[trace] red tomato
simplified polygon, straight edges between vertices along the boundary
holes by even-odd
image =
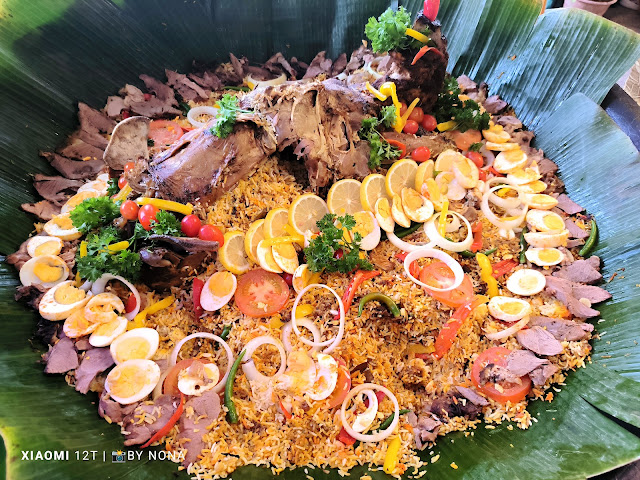
[[[224,235],[221,230],[217,227],[212,225],[206,224],[200,228],[197,236],[202,240],[214,241],[218,241],[220,248],[224,243]]]
[[[429,160],[431,155],[430,149],[427,147],[422,146],[417,148],[412,151],[411,156],[412,159],[419,163],[425,162]]]
[[[417,133],[419,126],[417,122],[413,120],[407,120],[407,121],[403,128],[403,132],[409,134],[413,134]]]
[[[120,212],[123,218],[127,220],[133,221],[137,219],[138,217],[139,206],[132,200],[126,200],[121,204],[120,208]]]
[[[124,177],[124,174],[120,176],[118,180],[118,188],[120,189],[124,188],[124,187],[127,183],[125,176]]]
[[[473,130],[471,129],[464,132],[462,132],[455,130],[451,132],[452,138],[456,145],[460,150],[468,150],[471,145],[475,143],[481,142],[482,138],[482,133],[478,130]]]
[[[399,158],[401,159],[405,157],[406,155],[406,145],[403,143],[399,141],[392,139],[388,139],[384,138],[388,143],[394,147],[398,148],[400,150],[401,154]]]
[[[421,107],[415,107],[412,111],[408,118],[409,120],[413,120],[419,124],[421,123],[424,117],[424,112]]]
[[[193,214],[191,214],[184,217],[181,222],[181,229],[184,234],[189,237],[194,237],[198,236],[200,230],[202,225],[200,218]]]
[[[155,222],[157,214],[159,210],[155,206],[151,205],[144,205],[139,209],[138,214],[138,219],[141,224],[146,231],[150,230],[152,226],[152,222]]]
[[[440,4],[440,0],[425,0],[423,12],[426,17],[433,22],[436,19]]]
[[[210,360],[203,358],[195,359],[197,358],[190,358],[181,361],[171,368],[164,380],[162,389],[164,394],[169,394],[173,396],[180,396],[181,394],[178,388],[178,379],[180,371],[181,371],[191,366],[194,361],[198,361],[202,363],[210,363]]]
[[[492,347],[482,352],[477,358],[474,363],[471,374],[472,381],[476,388],[493,400],[502,403],[510,402],[516,403],[524,399],[531,389],[531,378],[527,375],[520,377],[521,383],[509,383],[505,382],[500,384],[502,392],[495,388],[492,383],[487,383],[481,386],[480,377],[480,373],[483,368],[491,363],[502,367],[506,367],[507,357],[512,351],[504,347]]]
[[[287,285],[291,287],[292,286],[293,276],[292,274],[288,273],[282,273],[281,275],[284,280],[287,284]]]
[[[155,120],[149,123],[149,138],[154,141],[154,146],[163,146],[170,145],[178,140],[183,135],[183,131],[179,124],[175,122],[167,120]]]
[[[437,127],[437,121],[435,117],[431,115],[427,114],[425,114],[422,121],[421,122],[421,126],[427,131],[434,131]]]
[[[400,116],[404,115],[407,109],[407,106],[405,102],[401,102],[400,105],[401,105],[399,115],[400,113]]]
[[[129,313],[133,311],[137,305],[137,301],[134,295],[130,294],[125,305],[125,313]]]
[[[129,162],[125,164],[124,168],[124,172],[127,172],[131,170],[135,167],[135,162]]]
[[[344,254],[342,249],[337,249],[339,250],[336,250],[333,256],[335,259],[339,260],[343,258]]]
[[[432,290],[425,288],[426,292],[435,299],[453,308],[457,308],[472,298],[473,294],[473,285],[469,276],[465,274],[462,284],[454,290],[442,292]],[[436,261],[425,267],[421,270],[419,280],[424,283],[439,288],[444,288],[453,283],[454,275],[450,268],[444,262]]]
[[[484,156],[478,152],[473,151],[469,151],[466,155],[478,168],[482,168],[484,164]]]
[[[479,172],[479,180],[486,181],[487,177],[486,173],[485,171],[481,169]]]
[[[260,269],[254,269],[243,275],[238,279],[237,288],[235,294],[235,301],[239,309],[245,314],[252,317],[261,317],[270,316],[282,310],[287,304],[289,297],[289,287],[280,275]]]
[[[354,438],[349,435],[344,428],[343,426],[336,438],[338,440],[344,444],[348,446],[353,445],[356,441]]]
[[[327,408],[333,408],[342,404],[351,388],[351,379],[349,370],[343,365],[339,365],[338,376],[336,387],[329,397],[325,400]]]

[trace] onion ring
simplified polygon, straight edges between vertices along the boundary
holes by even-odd
[[[450,223],[446,223],[445,232],[450,233],[456,231],[460,228],[461,224],[459,217],[455,216],[456,215],[451,215],[452,220]],[[451,212],[447,212],[447,217],[448,217]]]
[[[529,321],[530,316],[525,316],[520,320],[516,323],[505,329],[499,332],[485,334],[486,337],[491,340],[499,340],[510,336],[516,333],[527,325]]]
[[[492,166],[495,159],[495,154],[491,151],[486,148],[486,142],[482,142],[483,146],[480,148],[479,153],[481,153],[485,158],[485,168]]]
[[[405,272],[412,281],[417,284],[430,290],[440,292],[444,292],[453,290],[459,287],[464,279],[464,272],[460,264],[447,253],[431,248],[423,248],[425,249],[412,251],[405,257],[404,264]],[[410,266],[413,261],[423,257],[435,258],[443,262],[451,269],[454,274],[454,281],[452,285],[446,288],[437,288],[424,283],[413,276],[410,272]]]
[[[335,349],[341,341],[344,334],[345,324],[345,309],[341,298],[333,289],[323,284],[310,284],[299,292],[294,302],[292,309],[292,326],[293,330],[302,343],[314,347],[322,347],[327,346],[323,352],[324,353],[329,353]],[[297,320],[295,314],[296,309],[303,295],[312,288],[322,288],[327,290],[335,296],[338,302],[340,322],[338,332],[334,338],[321,342],[311,341],[302,336],[301,333],[296,324]]]
[[[457,252],[468,250],[473,242],[473,235],[469,221],[465,217],[458,213],[450,210],[447,215],[457,216],[463,222],[467,229],[467,234],[464,240],[457,242],[450,241],[439,234],[436,222],[441,214],[440,212],[434,215],[429,221],[424,224],[424,231],[428,238],[437,246],[445,250]]]
[[[229,372],[234,360],[233,352],[227,343],[221,338],[213,334],[206,332],[197,332],[186,337],[176,344],[169,358],[169,369],[176,365],[179,352],[183,345],[188,341],[195,338],[207,338],[216,341],[222,345],[225,350],[227,357],[227,365],[225,374],[219,382],[211,389],[215,392],[220,392],[224,387],[229,374]]]
[[[357,432],[363,432],[367,430],[371,425],[375,419],[375,415],[378,413],[379,403],[374,391],[370,389],[364,389],[359,393],[358,397],[360,398],[364,395],[366,395],[368,399],[369,404],[365,411],[361,414],[357,415],[352,428]],[[365,423],[356,425],[359,419],[364,419]],[[369,422],[365,417],[368,415],[373,415]]]
[[[141,304],[141,298],[139,293],[135,286],[123,277],[104,273],[99,279],[95,281],[91,287],[91,290],[94,295],[105,292],[106,284],[111,280],[118,280],[127,286],[133,294],[136,300],[136,306],[131,312],[123,314],[129,321],[133,320],[140,310]]]
[[[321,332],[317,327],[312,321],[304,317],[297,319],[297,323],[302,326],[310,330],[313,336],[314,342],[319,342],[321,338]],[[286,352],[291,352],[293,348],[289,339],[290,335],[292,331],[292,322],[288,322],[282,327],[281,332],[281,339]],[[339,312],[329,312],[335,315]],[[318,349],[315,346],[312,350],[313,351]]]
[[[286,370],[286,354],[282,342],[270,336],[264,335],[251,340],[244,346],[245,354],[242,361],[242,367],[244,372],[249,380],[268,382],[272,378],[278,377]],[[270,378],[258,371],[253,361],[252,356],[256,349],[265,344],[269,344],[275,346],[278,350],[280,354],[281,365],[277,372]]]
[[[245,77],[244,81],[249,84],[253,84],[252,90],[263,87],[280,85],[280,84],[284,83],[287,79],[286,75],[283,72],[281,75],[273,79],[269,80],[260,81],[253,78],[251,74]]]
[[[375,442],[383,440],[392,434],[399,422],[399,405],[397,399],[393,393],[383,386],[371,383],[366,383],[354,387],[347,395],[341,406],[340,416],[343,427],[348,434],[352,437],[363,442]],[[384,430],[371,434],[366,435],[355,431],[346,420],[346,407],[351,398],[363,390],[378,390],[384,393],[394,404],[394,417],[389,427]]]
[[[494,187],[490,187],[483,195],[481,202],[481,209],[485,216],[492,224],[501,229],[507,230],[511,230],[520,226],[524,220],[528,209],[528,208],[525,204],[520,215],[515,220],[504,221],[500,220],[491,210],[489,206],[489,199],[493,192],[498,189],[503,188],[502,184]],[[519,189],[515,186],[511,186],[507,187],[518,190],[520,196]]]
[[[211,106],[198,106],[190,109],[187,114],[187,118],[190,123],[195,127],[200,127],[204,126],[207,122],[200,122],[195,118],[204,114],[209,115],[213,117],[217,116],[219,109],[215,107]]]

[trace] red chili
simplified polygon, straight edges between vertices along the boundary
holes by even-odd
[[[439,56],[443,56],[442,52],[440,52],[437,48],[433,47],[429,47],[425,45],[418,52],[415,56],[411,63],[411,65],[413,65],[428,52],[432,51],[436,52]]]
[[[407,149],[405,144],[399,141],[392,139],[384,139],[391,145],[397,148],[401,151],[401,155],[399,158],[401,159],[405,157]]]
[[[496,176],[502,177],[505,176],[505,175],[499,172],[492,166],[491,166],[486,170],[492,173]]]
[[[201,305],[200,300],[202,292],[204,286],[204,282],[198,278],[194,278],[193,282],[192,291],[192,299],[194,310],[197,319],[203,314],[204,310]]]
[[[133,311],[136,307],[137,303],[135,296],[131,293],[127,300],[125,307],[125,313],[129,313]]]
[[[409,267],[409,272],[412,276],[417,278],[419,274],[420,270],[419,266],[417,262],[418,261],[412,261]],[[404,262],[408,254],[407,252],[402,252],[395,255],[395,256],[399,261]]]
[[[337,440],[348,446],[352,445],[357,441],[342,427],[337,437]]]
[[[365,281],[380,275],[381,272],[377,271],[370,271],[358,270],[350,283],[344,293],[342,299],[343,304],[345,309],[345,313],[348,312],[355,296],[355,294],[360,285]],[[335,317],[337,320],[339,317],[339,313]]]
[[[423,12],[426,17],[432,22],[436,19],[440,4],[440,0],[424,0],[424,7]]]
[[[520,263],[514,259],[507,259],[509,260],[504,260],[497,262],[492,265],[493,271],[492,276],[496,279],[508,273],[516,267]]]
[[[179,406],[166,424],[144,444],[140,447],[141,449],[146,448],[152,444],[168,434],[180,418],[183,412],[185,400],[184,396],[181,392],[181,398]]]
[[[281,400],[279,398],[279,406],[283,413],[286,419],[286,420],[290,420],[294,417],[293,416],[285,407]]]
[[[458,331],[474,309],[486,300],[483,298],[476,298],[465,303],[456,309],[450,320],[443,326],[435,340],[435,351],[433,355],[436,359],[442,358],[452,346],[457,336]]]
[[[475,253],[479,251],[482,247],[482,231],[483,225],[481,221],[477,221],[472,227],[471,230],[473,234],[473,242],[470,247],[470,250]]]

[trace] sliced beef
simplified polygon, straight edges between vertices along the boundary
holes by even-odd
[[[109,96],[106,103],[105,110],[108,117],[113,118],[118,117],[125,108],[124,98],[117,96]]]
[[[529,154],[532,150],[530,146],[531,142],[535,136],[534,132],[530,131],[518,131],[513,133],[511,141],[515,142],[520,146],[522,150]]]
[[[504,130],[508,132],[509,134],[513,134],[516,130],[521,129],[523,125],[520,120],[516,117],[512,115],[502,115],[494,117],[494,121],[498,124],[503,126]]]
[[[180,432],[178,437],[182,442],[182,446],[188,450],[182,465],[186,466],[196,461],[201,451],[205,447],[203,436],[208,433],[207,426],[217,419],[221,411],[220,396],[216,393],[210,390],[199,396],[193,397],[184,405],[188,412],[188,407],[193,408],[194,412],[192,417],[187,414],[183,415],[180,420]]]
[[[564,219],[565,227],[569,232],[571,238],[581,239],[589,237],[589,234],[585,230],[581,228],[570,218]]]
[[[473,91],[477,90],[478,86],[477,83],[472,80],[467,76],[466,75],[462,75],[457,78],[457,80],[462,92],[465,93],[469,91]]]
[[[295,57],[291,57],[290,64],[292,68],[295,72],[296,73],[295,77],[299,79],[303,77],[306,71],[309,67],[309,65],[303,61],[299,60]]]
[[[428,442],[434,442],[436,439],[442,423],[435,415],[429,412],[421,413],[418,415],[410,411],[407,415],[408,422],[413,428],[414,437],[417,449],[422,450],[426,447]]]
[[[86,142],[76,133],[74,133],[69,137],[65,146],[57,150],[60,155],[72,159],[83,161],[87,161],[91,160],[95,161],[101,159],[103,154],[103,149],[95,146]]]
[[[487,98],[483,104],[486,111],[491,114],[497,114],[506,108],[508,103],[501,99],[500,99],[498,95],[492,95]]]
[[[471,206],[469,206],[465,208],[465,209],[462,213],[463,216],[471,223],[473,223],[477,221],[478,217],[478,213],[477,209]]]
[[[181,74],[171,70],[165,70],[168,81],[168,85],[174,88],[185,101],[203,101],[208,99],[211,92],[206,90],[196,83],[188,78],[187,75]]]
[[[146,75],[140,75],[140,79],[142,80],[149,91],[155,94],[147,100],[143,96],[141,100],[137,92],[143,93],[134,87],[129,86],[129,92],[136,92],[129,99],[125,96],[125,105],[129,103],[128,107],[133,113],[144,116],[151,117],[157,117],[165,115],[178,115],[181,113],[178,108],[178,103],[175,97],[175,93],[172,88],[156,79]]]
[[[464,397],[468,400],[474,404],[478,406],[485,406],[489,404],[486,398],[480,395],[473,389],[461,386],[456,386],[457,391]]]
[[[33,214],[41,220],[45,221],[49,221],[56,215],[60,214],[61,207],[47,200],[43,200],[35,203],[29,203],[21,204],[21,209],[28,213]]]
[[[530,350],[513,350],[507,357],[506,368],[516,376],[520,377],[528,374],[532,371],[541,366],[549,363],[548,360],[539,358]]]
[[[481,409],[477,405],[470,401],[461,401],[461,398],[464,398],[462,394],[455,392],[436,398],[431,405],[430,412],[440,417],[448,415],[449,418],[453,417],[462,416],[470,419],[474,419],[481,413]]]
[[[537,354],[547,356],[557,355],[563,352],[563,346],[552,334],[541,327],[535,325],[534,327],[518,331],[516,337],[518,341],[524,348],[528,349]]]
[[[77,248],[77,243],[72,243],[66,242],[59,256],[66,263],[70,270],[74,269],[75,264],[75,260]]]
[[[265,62],[264,67],[272,73],[277,74],[286,73],[290,81],[296,79],[296,72],[291,65],[286,59],[281,52],[277,52]]]
[[[77,351],[85,351],[89,350],[93,348],[89,341],[89,336],[84,336],[86,337],[82,337],[75,339],[74,343]]]
[[[17,251],[11,254],[6,257],[6,262],[11,265],[12,265],[19,271],[22,267],[31,257],[27,250],[27,246],[31,238],[30,238],[21,243],[21,244]]]
[[[554,174],[557,172],[558,168],[557,164],[556,164],[552,161],[546,158],[543,158],[538,164],[539,170],[541,175]]]
[[[340,74],[344,71],[346,67],[348,62],[346,53],[341,53],[336,59],[333,63],[331,70],[331,76],[334,77]]]
[[[76,390],[84,394],[88,393],[91,383],[98,374],[103,372],[113,365],[114,361],[109,348],[93,348],[85,352],[79,367],[76,371]]]
[[[580,239],[568,239],[566,247],[568,248],[572,248],[584,245],[585,241],[586,240]]]
[[[600,312],[590,307],[586,304],[580,301],[581,298],[586,298],[589,303],[597,303],[597,301],[592,302],[589,298],[600,301],[610,298],[610,294],[604,290],[596,287],[578,284],[565,279],[552,276],[547,276],[546,286],[545,290],[567,306],[568,309],[574,316],[582,318],[589,318],[598,316]]]
[[[515,383],[519,382],[519,377],[511,372],[508,368],[492,363],[488,363],[479,373],[480,384],[483,385],[487,383]]]
[[[581,212],[585,210],[584,208],[571,200],[567,195],[563,193],[557,197],[558,203],[557,207],[566,213],[570,215],[576,214]]]
[[[587,300],[593,304],[602,302],[607,300],[611,298],[611,294],[606,290],[602,288],[595,286],[579,284],[572,284],[573,295],[579,299],[583,298]]]
[[[177,237],[166,235],[151,235],[148,239],[149,241],[172,246],[177,252],[182,253],[213,252],[217,250],[219,246],[218,241],[203,240],[192,237]]]
[[[429,134],[418,136],[402,133],[400,133],[393,131],[384,132],[383,136],[387,139],[399,141],[406,145],[408,157],[412,151],[420,147],[428,147],[433,157],[435,157],[444,151],[454,147],[454,143],[449,139],[441,135]]]
[[[149,156],[149,151],[147,142],[149,130],[150,119],[142,116],[132,116],[118,123],[114,130],[108,145],[104,153],[103,160],[112,170],[120,171],[124,170],[125,165],[130,162],[136,162],[140,159],[148,160]]]
[[[37,321],[33,336],[33,340],[39,342],[43,345],[51,345],[64,335],[62,331],[62,324],[59,322],[53,322],[40,317]],[[37,309],[37,305],[32,308]]]
[[[102,134],[110,134],[115,126],[115,122],[105,114],[92,108],[83,102],[79,102],[78,106],[79,110],[78,116],[80,123],[80,128],[77,135],[85,142],[95,147],[103,150],[107,144],[107,138]]]
[[[162,395],[155,400],[152,404],[142,403],[137,406],[133,411],[124,417],[122,424],[122,428],[125,433],[125,438],[124,445],[128,446],[142,444],[146,442],[156,433],[166,425],[172,415],[178,407],[180,400],[175,397],[167,395]],[[146,414],[148,419],[155,418],[151,423],[145,422],[139,423],[139,415]]]
[[[98,412],[101,417],[106,419],[111,423],[119,423],[123,422],[124,418],[132,413],[137,408],[139,404],[135,403],[127,405],[122,405],[112,399],[105,390],[100,396],[98,408]]]
[[[552,274],[555,277],[571,281],[571,282],[590,283],[594,283],[601,280],[602,276],[598,270],[593,266],[595,261],[583,260],[577,260],[571,264],[558,270]]]
[[[46,362],[45,373],[52,374],[60,374],[65,373],[78,367],[78,356],[72,340],[65,336],[59,340],[43,358]]]
[[[330,74],[333,62],[330,58],[326,58],[326,51],[321,51],[316,55],[312,61],[303,77],[304,78],[313,78],[321,74]]]
[[[224,86],[220,79],[212,72],[208,71],[204,71],[201,75],[191,73],[187,76],[200,86],[213,91],[221,89]]]
[[[65,177],[71,179],[87,179],[95,177],[104,170],[105,166],[104,162],[102,160],[102,152],[101,150],[99,159],[95,159],[84,161],[71,160],[71,159],[55,153],[49,152],[41,152],[39,155],[49,161],[51,165]]]
[[[594,328],[592,324],[586,323],[580,323],[568,320],[557,318],[551,318],[539,316],[534,316],[530,318],[529,325],[543,328],[553,335],[558,341],[577,341],[586,338],[589,332],[593,331]]]
[[[531,379],[536,386],[543,386],[549,378],[555,374],[559,369],[555,364],[547,363],[531,371],[529,375]]]
[[[76,190],[85,183],[80,180],[69,179],[61,176],[48,176],[36,173],[34,181],[34,186],[39,195],[45,199],[58,204],[64,203],[68,195],[76,191]]]
[[[28,286],[21,286],[16,289],[15,300],[24,303],[33,309],[38,310],[40,301],[47,290],[46,288],[37,284],[33,284]],[[50,324],[52,322],[46,321]]]

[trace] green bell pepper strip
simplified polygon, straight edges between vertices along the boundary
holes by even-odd
[[[236,424],[239,420],[234,401],[232,400],[234,382],[238,368],[246,352],[244,349],[231,366],[225,386],[224,395],[224,403],[228,410],[227,416],[229,423]]]
[[[526,257],[525,253],[528,245],[525,239],[525,235],[528,231],[528,228],[525,226],[522,230],[520,238],[520,246],[519,263],[522,264],[526,263]]]
[[[221,332],[220,338],[221,338],[226,341],[229,336],[232,327],[231,323],[230,325],[226,325],[223,329],[222,334]]]
[[[241,91],[246,92],[250,92],[251,90],[249,87],[245,86],[224,86],[223,89],[226,90]]]
[[[472,252],[469,250],[465,250],[461,252],[460,251],[460,255],[466,258],[475,258],[476,254]],[[482,253],[487,256],[497,251],[497,247],[486,251]]]
[[[591,229],[590,234],[581,250],[579,251],[579,255],[583,257],[588,257],[595,246],[597,242],[598,232],[598,228],[595,219],[591,219]]]
[[[417,222],[412,224],[409,228],[404,228],[397,231],[394,231],[394,233],[398,238],[402,238],[411,234],[417,231],[424,224],[420,223]],[[383,231],[381,235],[381,240],[386,240],[387,238],[386,232]]]
[[[393,413],[385,419],[379,426],[376,430],[384,430],[388,428],[391,424],[394,418],[395,414],[396,413]],[[411,412],[411,410],[407,409],[402,409],[398,411],[400,416],[401,415]]]
[[[401,313],[396,303],[388,296],[379,292],[375,292],[365,295],[360,301],[358,311],[358,316],[362,315],[365,304],[371,301],[378,301],[385,304],[389,310],[393,315],[396,318],[400,317]]]

